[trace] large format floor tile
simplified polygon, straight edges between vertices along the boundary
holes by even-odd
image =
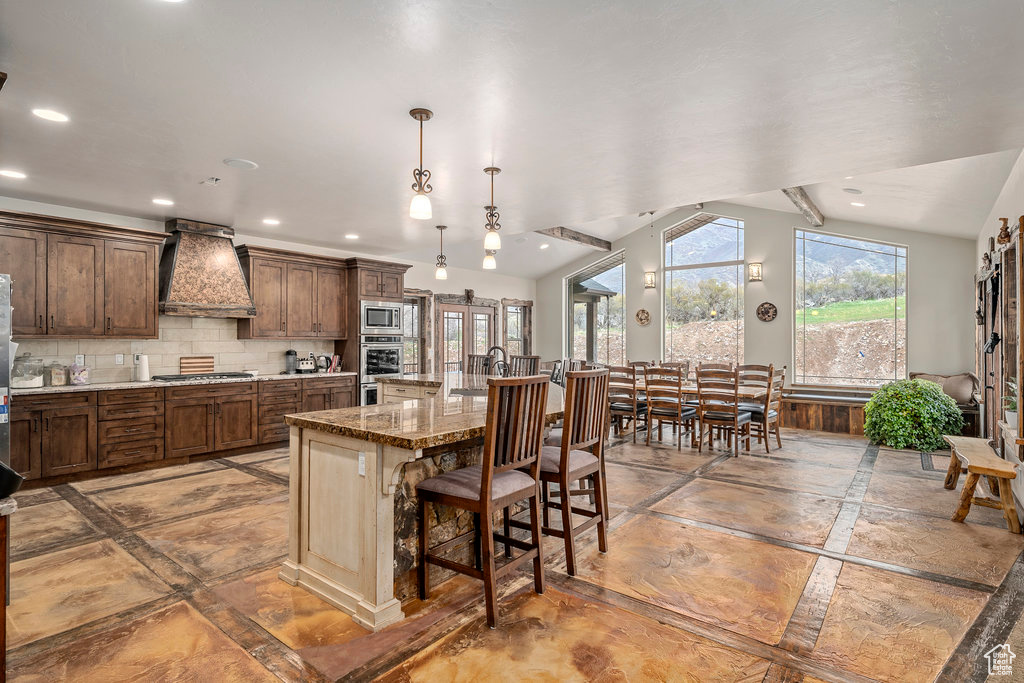
[[[866,502],[936,515],[949,518],[959,506],[959,499],[965,477],[961,477],[957,490],[946,490],[941,480],[924,480],[918,477],[878,472],[873,472],[864,498]],[[1001,526],[1006,526],[1001,511],[983,506],[972,506],[968,520],[975,523],[984,523]],[[982,481],[977,492],[987,494],[987,483]]]
[[[642,515],[629,521],[610,535],[608,554],[600,555],[594,547],[578,561],[578,577],[632,597],[736,631],[770,644],[778,643],[816,560],[815,555]]]
[[[256,567],[287,554],[288,534],[288,505],[284,500],[270,503],[250,505],[195,516],[171,523],[154,525],[139,531],[139,535],[157,549],[196,576],[205,579],[215,578],[249,567]]]
[[[935,517],[865,507],[858,518],[847,550],[849,554],[917,569],[993,585],[999,585],[1014,562],[1024,549],[1024,536],[1009,533],[1006,529],[970,523],[959,523]]]
[[[70,485],[82,493],[90,493],[110,489],[165,480],[217,470],[223,470],[225,466],[215,461],[210,460],[148,470],[111,476],[105,476],[74,483]],[[187,484],[182,482],[183,487]]]
[[[838,500],[796,492],[771,491],[750,486],[702,479],[691,482],[651,508],[656,511],[798,543],[820,546],[824,544],[842,503]]]
[[[814,652],[816,658],[838,667],[884,681],[932,681],[987,601],[987,594],[852,564],[845,564],[839,576]]]
[[[81,542],[97,538],[100,534],[99,530],[69,503],[63,500],[57,500],[19,509],[10,522],[10,548],[11,558],[16,560],[22,557],[75,542]]]
[[[285,457],[280,457],[253,464],[254,468],[268,473],[273,474],[287,478],[289,476],[290,462],[289,458]]]
[[[258,502],[285,495],[285,487],[267,482],[235,469],[224,469],[185,478],[172,479],[125,488],[103,491],[91,495],[91,499],[128,527],[136,527],[156,522],[198,514],[220,508]]]
[[[759,486],[764,485],[791,490],[836,497],[843,497],[856,475],[856,470],[840,468],[795,461],[782,461],[753,458],[739,457],[726,460],[707,472],[707,476],[754,484]]]
[[[944,480],[948,459],[941,457],[941,453],[922,458],[922,454],[915,451],[880,448],[874,466],[874,471],[890,474],[898,474],[932,480]]]
[[[382,677],[382,681],[458,681],[475,682],[521,680],[582,681],[696,680],[761,681],[770,663],[632,613],[592,602],[549,588],[543,596],[527,591],[517,594],[502,605],[501,627],[491,630],[481,617],[439,641]]]
[[[275,682],[279,680],[245,652],[242,648],[185,602],[179,602],[157,612],[138,618],[127,623],[47,652],[43,656],[19,663],[9,673],[11,682],[28,683],[64,681],[107,683],[111,681],[162,681]]]
[[[12,563],[11,568],[11,603],[7,610],[8,647],[13,648],[152,601],[170,592],[170,588],[145,567],[111,540],[103,540]]]
[[[606,473],[608,481],[608,494],[609,504],[613,512],[636,504],[664,488],[680,480],[680,478],[658,471],[636,467],[629,467],[612,463],[606,463]],[[573,503],[589,506],[588,503]],[[580,502],[588,499],[580,498]]]
[[[716,455],[707,453],[701,454],[684,447],[680,452],[673,446],[657,445],[653,444],[649,447],[644,445],[642,439],[636,445],[629,441],[608,449],[605,459],[609,462],[629,463],[669,469],[675,473],[688,473],[710,462]]]
[[[769,457],[790,460],[798,460],[820,464],[825,464],[848,469],[857,469],[862,459],[867,443],[860,444],[836,445],[805,441],[797,439],[783,439],[783,448],[777,448],[774,438],[770,443],[772,453],[765,453],[763,445],[759,446],[752,444],[752,452],[758,455],[765,455]]]

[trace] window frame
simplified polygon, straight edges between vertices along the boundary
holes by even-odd
[[[571,358],[574,346],[572,337],[574,313],[574,304],[569,287],[570,280],[583,273],[606,261],[620,260],[620,262],[594,274],[596,275],[621,266],[622,270],[623,324],[622,332],[624,357],[623,362],[627,360],[628,356],[625,352],[628,326],[626,299],[627,279],[627,268],[626,249],[622,248],[611,252],[573,271],[562,278],[562,321],[563,325],[562,344],[562,358]]]
[[[739,282],[743,292],[738,306],[743,324],[743,337],[746,330],[746,295],[747,291],[746,272],[746,219],[705,211],[698,211],[662,230],[660,235],[661,265],[659,273],[661,284],[660,356],[663,363],[666,359],[666,333],[667,323],[668,275],[669,271],[689,270],[701,268],[740,266]],[[739,230],[743,235],[743,258],[728,261],[672,266],[667,265],[667,254],[668,234],[683,224],[699,216],[709,216],[716,220],[720,218],[736,221],[740,224]],[[740,357],[736,362],[740,364],[744,361]],[[745,356],[745,338],[743,344]],[[685,236],[680,234],[676,239]],[[691,363],[693,359],[685,359]]]
[[[817,229],[810,229],[799,226],[794,226],[791,234],[792,246],[791,251],[792,257],[790,262],[791,274],[790,280],[792,309],[791,314],[792,321],[790,329],[791,334],[790,365],[792,372],[787,372],[787,383],[792,387],[822,390],[832,389],[841,390],[857,390],[876,389],[888,382],[909,378],[911,362],[910,345],[911,333],[910,314],[910,271],[911,265],[909,245],[880,239],[838,233]],[[796,281],[796,270],[798,241],[797,232],[811,233],[825,236],[871,243],[904,249],[905,290],[904,297],[905,317],[905,372],[903,377],[890,380],[882,380],[877,385],[861,384],[827,384],[796,381],[797,373],[796,355],[798,342],[796,317],[798,289]]]
[[[508,308],[518,306],[521,310],[521,318],[520,328],[522,336],[522,355],[531,355],[533,347],[532,332],[532,316],[533,300],[502,298],[501,303],[501,338],[503,347],[508,349]]]

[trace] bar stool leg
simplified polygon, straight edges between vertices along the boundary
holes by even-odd
[[[492,629],[496,627],[496,609],[497,597],[495,572],[493,524],[492,515],[484,513],[480,515],[481,521],[481,537],[483,556],[483,577],[486,614],[488,626]]]
[[[595,506],[600,520],[597,524],[599,551],[603,553],[607,553],[606,521],[608,517],[606,506],[605,487],[603,472],[599,470],[592,475],[596,503]]]
[[[542,534],[540,524],[539,494],[529,498],[531,526],[531,537],[532,543],[537,549],[537,555],[533,561],[535,592],[539,594],[543,594],[545,587],[543,568]]]
[[[506,538],[511,538],[510,507],[505,507],[503,511],[503,532]],[[507,541],[504,545],[504,553],[507,559],[511,559],[513,555],[512,551],[512,547]]]
[[[473,522],[474,536],[473,541],[474,563],[476,569],[482,570],[482,562],[481,539],[480,530],[481,526],[479,513],[473,513]]]
[[[418,569],[419,591],[421,600],[428,600],[430,590],[429,583],[429,568],[427,565],[426,558],[428,547],[429,523],[428,516],[429,508],[427,503],[421,496],[419,499],[419,510]]]
[[[571,507],[572,509],[571,497],[569,493],[569,489],[570,483],[568,479],[568,473],[562,473],[559,484],[562,522],[562,527],[565,544],[567,568],[567,572],[571,577],[576,574],[574,539]]]

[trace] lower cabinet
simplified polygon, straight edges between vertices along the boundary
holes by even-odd
[[[99,420],[98,439],[99,450],[98,467],[103,468],[150,462],[164,459],[165,413],[163,388],[142,388],[98,392],[98,416]]]
[[[10,419],[10,466],[28,480],[39,478],[42,474],[41,465],[42,422],[41,411],[24,410],[17,408],[12,408]]]
[[[258,421],[258,397],[256,384],[251,382],[168,388],[165,410],[165,450],[167,458],[175,458],[255,445],[259,442]]]
[[[165,453],[167,458],[174,458],[210,452],[214,450],[214,403],[212,399],[186,400],[167,400],[165,407]]]
[[[358,404],[356,397],[356,377],[348,376],[339,378],[311,378],[303,381],[302,398],[302,411],[307,412],[347,408]]]
[[[215,401],[214,450],[223,450],[254,445],[258,443],[258,396],[254,393],[245,395],[218,397]]]
[[[47,477],[97,469],[97,425],[96,408],[93,406],[42,410],[43,431],[41,449],[48,456],[42,459],[42,476]]]

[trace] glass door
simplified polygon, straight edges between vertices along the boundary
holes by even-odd
[[[492,307],[470,306],[443,304],[438,307],[440,342],[437,346],[439,355],[438,364],[444,372],[462,371],[468,364],[468,355],[473,354],[485,354],[495,342],[495,325],[496,309]]]

